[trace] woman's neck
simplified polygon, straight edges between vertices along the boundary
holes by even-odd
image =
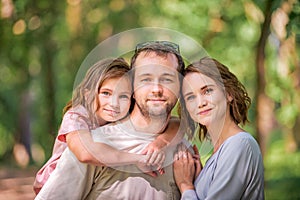
[[[232,120],[225,120],[223,127],[218,130],[218,128],[210,129],[208,129],[210,135],[212,140],[212,143],[214,147],[214,152],[216,152],[225,141],[226,140],[230,137],[237,134],[242,131],[244,131]]]

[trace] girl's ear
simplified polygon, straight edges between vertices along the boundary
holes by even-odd
[[[90,91],[88,89],[84,89],[84,98],[86,102],[88,99],[88,98]]]

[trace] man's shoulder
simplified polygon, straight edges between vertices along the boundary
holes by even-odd
[[[91,131],[94,132],[103,132],[111,130],[114,130],[125,129],[123,128],[128,120],[128,118],[127,118],[114,122],[109,123],[105,125],[99,127]]]

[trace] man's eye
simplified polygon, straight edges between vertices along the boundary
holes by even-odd
[[[145,78],[140,80],[142,81],[140,82],[148,83],[146,82],[151,82],[151,79],[149,78]]]
[[[162,83],[173,83],[174,81],[172,79],[168,78],[161,78],[160,81]]]

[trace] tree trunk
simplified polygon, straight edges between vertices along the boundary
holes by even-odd
[[[15,139],[14,154],[15,159],[17,163],[21,166],[25,167],[30,163],[28,162],[32,162],[31,143],[31,126],[30,128],[31,121],[31,117],[30,110],[31,100],[30,95],[28,89],[25,89],[20,96],[20,101],[18,115],[18,127]]]
[[[265,49],[267,40],[270,32],[270,28],[272,9],[272,0],[267,1],[266,9],[264,15],[265,15],[265,19],[262,27],[261,34],[258,44],[257,48],[256,63],[257,83],[256,88],[256,109],[255,107],[256,113],[256,130],[259,144],[263,155],[265,154],[267,146],[269,136],[272,130],[274,123],[274,117],[273,113],[274,103],[265,93],[266,82],[265,77]]]
[[[44,74],[45,82],[44,92],[46,99],[45,97],[46,102],[47,112],[46,118],[47,126],[46,132],[52,134],[50,135],[56,136],[56,129],[55,106],[55,85],[54,87],[55,80],[53,68],[53,61],[56,49],[56,45],[51,41],[44,41],[44,46],[45,52],[44,50],[43,54],[45,66],[44,67],[45,70],[43,76]]]

